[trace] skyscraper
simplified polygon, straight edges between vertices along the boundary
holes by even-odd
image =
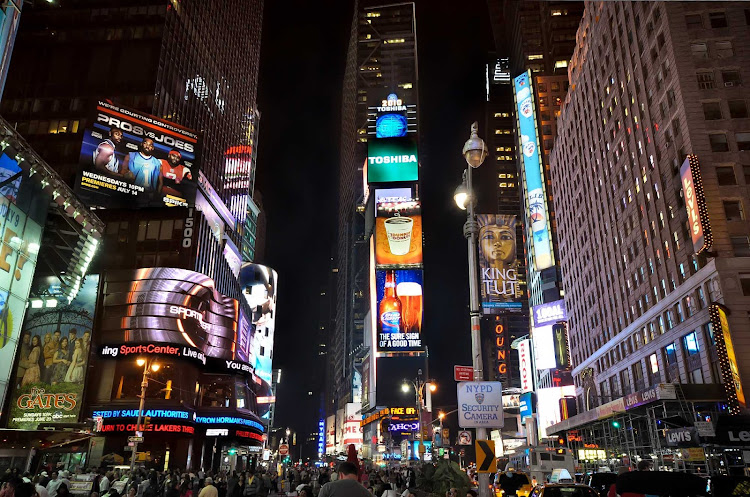
[[[100,303],[97,315],[121,314],[120,324],[104,319],[83,323],[70,330],[69,344],[84,344],[97,375],[87,375],[86,398],[81,417],[102,417],[108,446],[118,452],[131,431],[143,366],[137,368],[128,351],[158,363],[146,393],[149,402],[179,414],[154,416],[160,435],[145,436],[148,449],[177,465],[202,465],[200,445],[210,435],[216,406],[233,419],[230,438],[247,447],[259,447],[268,416],[277,274],[264,266],[242,265],[252,254],[253,220],[245,226],[247,211],[257,214],[252,203],[259,117],[256,100],[263,0],[223,2],[221,10],[206,2],[140,0],[124,4],[109,0],[28,4],[20,28],[1,111],[65,180],[81,189],[88,164],[108,148],[112,153],[107,172],[97,171],[92,184],[103,187],[87,198],[105,223],[102,256],[94,261],[90,272],[100,272],[100,285],[92,278],[81,285]],[[168,197],[177,184],[191,182],[197,191],[192,197],[156,207],[135,199],[125,205],[107,205],[112,184],[136,184],[128,193],[154,192],[158,178],[158,195]],[[223,384],[209,384],[216,367],[227,375]],[[164,132],[147,135],[143,129],[151,123]],[[95,347],[88,348],[81,335],[88,336]],[[126,287],[139,296],[131,301]],[[121,145],[114,132],[126,137]]]
[[[412,2],[393,4],[362,0],[355,3],[346,62],[343,90],[338,212],[336,317],[329,357],[333,363],[334,393],[328,397],[341,404],[350,401],[354,368],[363,358],[354,352],[364,343],[365,317],[369,309],[369,237],[373,225],[366,223],[365,206],[366,198],[362,167],[366,159],[368,139],[375,137],[375,107],[392,92],[409,105],[408,115],[410,131],[417,132],[418,75],[417,66],[415,6]]]
[[[747,344],[741,337],[747,330],[746,313],[750,291],[747,206],[750,135],[746,131],[748,90],[741,82],[748,77],[747,3],[647,2],[588,2],[569,69],[571,87],[558,118],[558,134],[551,156],[552,188],[557,207],[558,233],[566,306],[569,312],[570,342],[579,402],[584,410],[626,402],[615,409],[630,419],[646,411],[642,404],[665,401],[665,416],[676,413],[684,416],[684,402],[696,402],[704,416],[737,411],[745,405],[744,390],[750,376],[750,365],[738,359],[748,353]],[[601,429],[601,425],[573,418],[556,429]],[[642,441],[636,438],[627,451],[632,456]],[[646,437],[656,420],[639,432]],[[669,391],[658,386],[664,383],[676,384]]]

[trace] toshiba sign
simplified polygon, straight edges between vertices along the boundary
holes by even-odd
[[[518,346],[519,360],[519,365],[521,384],[521,392],[533,391],[533,371],[530,353],[531,347],[529,338],[520,342]]]

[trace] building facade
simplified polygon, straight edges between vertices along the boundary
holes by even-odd
[[[66,181],[81,190],[86,171],[81,165],[92,156],[86,144],[90,137],[102,136],[93,161],[107,143],[102,115],[129,140],[138,133],[127,119],[159,123],[169,138],[153,136],[155,150],[180,157],[175,132],[192,138],[197,145],[179,149],[195,156],[186,172],[166,175],[162,159],[163,185],[192,181],[196,195],[174,202],[172,206],[135,203],[126,207],[105,203],[106,196],[95,192],[90,203],[105,222],[102,256],[91,263],[99,278],[89,331],[88,366],[84,366],[85,404],[79,420],[98,418],[106,449],[122,452],[123,441],[138,428],[146,433],[142,458],[183,467],[204,465],[202,444],[240,447],[238,458],[258,450],[267,422],[270,393],[277,276],[270,268],[245,264],[252,260],[259,211],[252,201],[255,179],[259,115],[256,102],[263,1],[229,2],[218,10],[202,2],[103,1],[32,5],[25,8],[1,111]],[[146,403],[151,405],[150,427],[135,427],[138,387],[142,370],[134,365],[138,355],[164,366],[151,373]],[[106,182],[123,174],[124,151],[111,139],[115,167],[95,180]],[[115,312],[130,325],[126,332],[109,320]],[[139,295],[137,304],[123,293],[126,286]],[[126,305],[114,311],[108,306],[119,299]],[[41,318],[34,324],[41,333],[48,324]],[[194,299],[179,300],[188,287]]]
[[[578,32],[576,50],[569,67],[570,88],[557,121],[558,133],[551,155],[552,189],[557,207],[558,237],[566,307],[569,315],[569,337],[579,405],[584,412],[561,428],[589,427],[596,409],[624,415],[637,406],[666,398],[677,412],[686,400],[693,403],[688,426],[745,409],[743,387],[747,385],[750,366],[734,359],[747,354],[746,330],[750,291],[748,237],[750,226],[746,218],[749,135],[746,131],[748,90],[741,82],[747,78],[747,3],[715,4],[708,2],[589,2]],[[663,421],[657,414],[641,433],[653,435],[649,445],[662,462],[667,455],[665,440],[649,427]],[[677,393],[653,395],[635,403],[637,396],[667,382]],[[629,454],[643,456],[650,451],[634,446]],[[701,187],[705,196],[694,197]],[[704,238],[696,239],[699,226]],[[737,458],[724,463],[735,466]]]

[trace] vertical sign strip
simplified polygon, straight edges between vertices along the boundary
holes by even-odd
[[[712,237],[708,213],[702,183],[702,179],[700,171],[700,165],[696,155],[691,155],[687,156],[680,169],[681,180],[684,199],[688,216],[688,222],[692,241],[695,253],[699,254],[704,251],[710,250],[712,245]]]
[[[530,224],[533,243],[534,266],[538,272],[554,265],[549,225],[549,215],[543,176],[541,156],[536,128],[534,97],[530,70],[514,78],[514,93],[517,111],[517,119],[519,138],[519,146],[523,167],[525,192],[526,198],[527,224]]]
[[[721,369],[723,384],[724,384],[729,402],[730,414],[739,414],[741,408],[746,407],[746,403],[743,389],[738,369],[737,361],[734,349],[726,312],[723,306],[716,304],[712,304],[709,311]]]

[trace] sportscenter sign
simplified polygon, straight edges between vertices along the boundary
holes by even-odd
[[[522,393],[525,392],[533,391],[533,372],[530,352],[531,348],[531,344],[529,339],[521,341],[518,345],[519,361],[519,365],[521,384],[521,389]]]

